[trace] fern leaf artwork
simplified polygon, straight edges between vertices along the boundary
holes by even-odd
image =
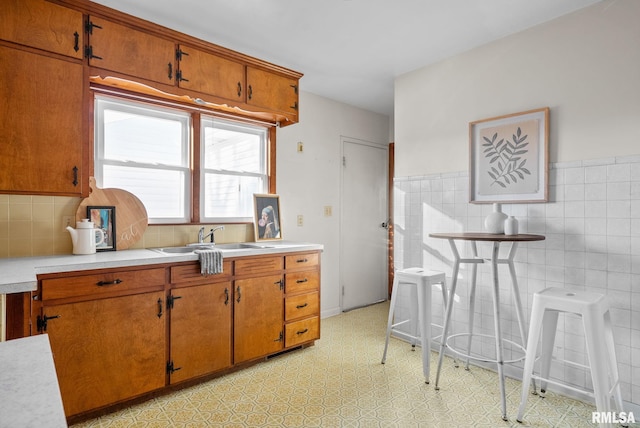
[[[539,157],[537,141],[539,141],[539,124],[537,119],[482,128],[479,134],[477,153],[479,180],[479,195],[525,194],[534,193],[539,190],[539,181],[537,176]]]

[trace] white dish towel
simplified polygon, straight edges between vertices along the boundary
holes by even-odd
[[[215,249],[206,249],[204,250],[195,250],[194,253],[198,254],[201,266],[201,274],[205,276],[213,274],[218,274],[223,272],[223,254],[221,250]]]

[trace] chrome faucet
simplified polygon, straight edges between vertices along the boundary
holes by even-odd
[[[198,233],[198,243],[203,244],[205,243],[204,240],[210,237],[210,242],[211,244],[215,244],[214,237],[214,232],[221,229],[224,230],[224,226],[220,226],[215,228],[210,229],[210,232],[206,235],[204,234],[205,230],[205,227],[201,227]]]

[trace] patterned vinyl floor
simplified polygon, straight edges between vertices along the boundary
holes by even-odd
[[[509,421],[503,422],[500,416],[500,400],[496,373],[475,367],[468,371],[454,367],[450,359],[445,359],[439,391],[423,382],[420,351],[413,352],[407,342],[391,339],[386,365],[381,365],[388,302],[345,313],[322,321],[321,338],[314,346],[283,355],[241,371],[104,416],[78,424],[73,428],[104,427],[396,427],[593,427],[591,420],[593,406],[551,393],[544,398],[530,395],[523,425],[515,421],[520,394],[520,382],[507,378],[507,401]],[[431,358],[433,382],[438,355],[432,351]]]

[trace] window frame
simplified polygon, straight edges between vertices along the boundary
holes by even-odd
[[[269,187],[269,134],[268,129],[263,126],[258,126],[244,122],[204,114],[200,116],[199,161],[200,159],[198,179],[200,186],[199,193],[200,197],[199,210],[199,217],[202,222],[213,223],[253,223],[253,196],[248,202],[251,208],[248,216],[224,217],[205,217],[205,181],[207,174],[232,175],[246,177],[262,178],[264,182],[264,187],[256,193],[265,193]],[[206,169],[202,160],[205,156],[204,135],[205,122],[210,122],[212,128],[216,128],[216,123],[219,129],[227,130],[233,130],[235,128],[246,133],[259,136],[261,139],[260,155],[263,161],[263,173],[258,173],[219,169]]]
[[[256,125],[265,127],[266,131],[266,188],[269,193],[276,194],[276,123],[266,122],[243,117],[238,115],[222,113],[216,110],[204,108],[147,97],[137,95],[132,93],[109,90],[106,95],[101,93],[100,88],[92,87],[94,89],[92,106],[96,107],[95,98],[98,97],[111,99],[117,102],[129,102],[146,104],[153,108],[172,108],[190,115],[190,175],[187,181],[191,184],[189,194],[184,196],[190,200],[187,212],[187,217],[184,222],[171,221],[165,222],[150,222],[151,225],[182,225],[199,224],[215,222],[219,224],[253,224],[253,218],[238,217],[231,219],[219,218],[201,219],[201,188],[202,164],[200,159],[201,147],[201,119],[203,115],[224,120],[235,121],[249,125]],[[98,182],[96,153],[98,142],[94,140],[93,160],[92,164],[97,183],[102,182],[102,176]],[[96,114],[91,114],[96,129],[101,125],[95,122]],[[96,133],[92,132],[92,137],[96,139]]]

